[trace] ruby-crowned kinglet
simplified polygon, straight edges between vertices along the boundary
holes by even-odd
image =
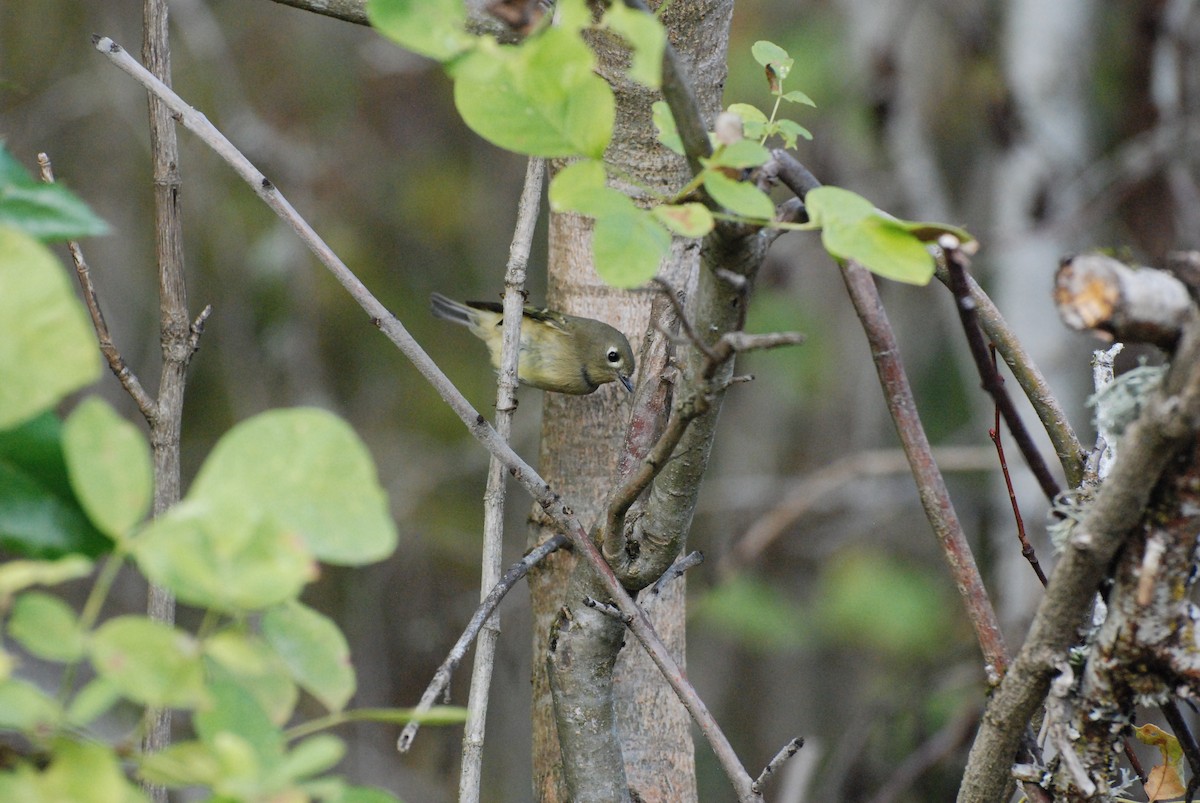
[[[577,395],[590,394],[602,384],[617,380],[630,392],[633,388],[630,377],[634,369],[634,357],[627,338],[610,325],[597,320],[527,306],[523,308],[518,361],[518,381],[544,390]],[[433,314],[437,317],[468,326],[471,332],[487,344],[494,367],[500,367],[503,313],[501,304],[492,302],[458,302],[434,292],[431,296]]]

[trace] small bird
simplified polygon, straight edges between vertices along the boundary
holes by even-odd
[[[628,392],[633,390],[630,378],[634,369],[634,356],[627,338],[613,327],[600,321],[525,305],[520,330],[518,365],[518,379],[521,383],[549,391],[578,395],[591,394],[602,384],[619,380]],[[458,302],[434,292],[431,296],[432,311],[436,317],[464,325],[487,345],[495,368],[499,369],[501,354],[503,309],[501,304],[492,302]]]

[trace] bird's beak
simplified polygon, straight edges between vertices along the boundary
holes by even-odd
[[[634,387],[632,382],[630,378],[622,374],[618,374],[618,378],[627,391],[628,392],[633,392]]]

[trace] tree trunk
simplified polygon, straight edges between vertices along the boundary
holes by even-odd
[[[690,724],[685,711],[638,645],[621,652],[616,671],[616,709],[628,784],[646,800],[694,801],[696,795]],[[623,432],[628,418],[630,398],[614,383],[585,398],[545,394],[540,465],[541,474],[570,503],[583,522],[593,522],[613,482]],[[548,302],[552,308],[609,321],[637,344],[649,326],[650,291],[618,292],[601,281],[592,269],[590,220],[573,215],[551,215]],[[530,576],[533,611],[533,772],[535,797],[542,802],[572,800],[566,788],[545,663],[551,626],[564,605],[580,608],[579,600],[563,600],[574,558],[562,552]],[[685,161],[657,143],[650,108],[659,95],[631,82],[622,75],[628,54],[613,39],[596,42],[601,72],[613,85],[617,98],[617,125],[605,160],[641,182],[663,192],[674,192],[690,178]],[[729,22],[733,6],[729,0],[680,0],[672,4],[663,21],[707,121],[715,118],[724,81]],[[678,581],[649,614],[672,652],[681,660],[684,653],[684,584]],[[659,272],[672,285],[687,292],[696,284],[699,249],[678,244]],[[535,517],[530,542],[541,541],[550,533]],[[619,187],[637,199],[641,193],[633,187]]]

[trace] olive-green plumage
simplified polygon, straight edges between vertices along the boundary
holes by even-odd
[[[633,387],[630,377],[634,369],[634,355],[626,337],[610,325],[597,320],[527,306],[523,308],[518,361],[518,381],[544,390],[577,395],[590,394],[603,384],[617,380],[630,392]],[[500,367],[503,313],[501,304],[492,302],[457,302],[435,292],[431,297],[433,315],[437,317],[467,326],[469,330],[487,344],[494,368]]]

